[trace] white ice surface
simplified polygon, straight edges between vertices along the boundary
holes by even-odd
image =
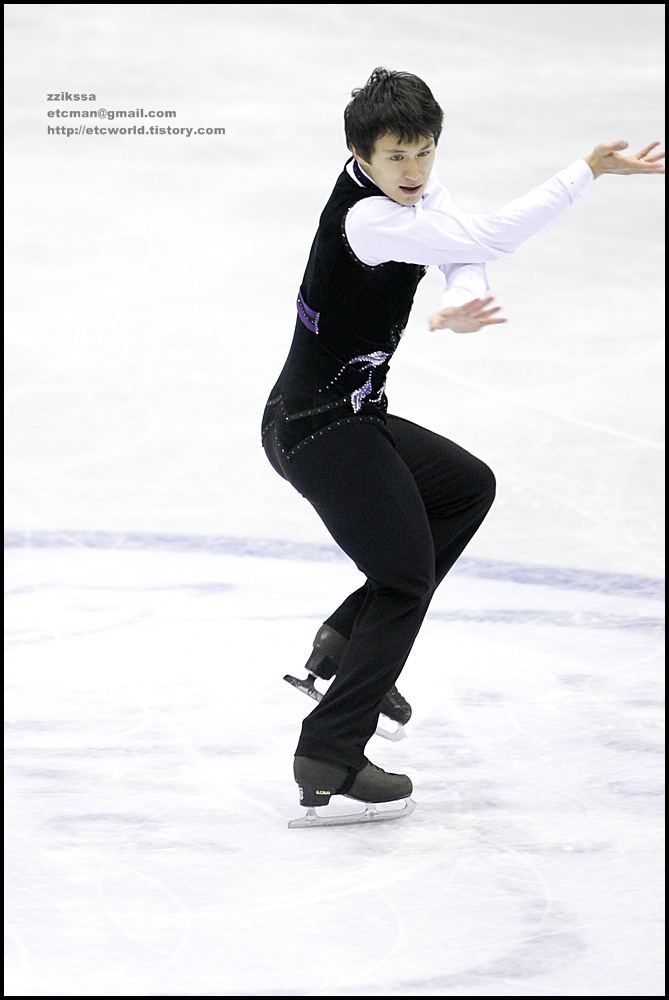
[[[290,766],[301,719],[312,705],[281,680],[286,671],[300,673],[317,626],[360,580],[308,506],[271,471],[258,445],[260,411],[291,339],[295,293],[320,209],[346,156],[340,117],[350,92],[379,64],[410,70],[426,78],[447,112],[438,168],[462,208],[493,209],[606,139],[663,140],[664,5],[300,5],[6,4],[6,28],[6,724],[6,996],[664,996],[663,826],[663,289],[663,178],[603,178],[555,227],[488,273],[509,324],[471,338],[429,334],[424,323],[439,294],[436,274],[424,281],[387,387],[392,409],[456,439],[494,467],[500,492],[489,518],[437,595],[401,681],[415,712],[403,743],[374,739],[368,753],[377,764],[413,776],[417,811],[399,823],[304,831],[286,829],[300,813]],[[176,109],[178,126],[226,127],[225,136],[47,136],[48,92],[95,92],[98,108]]]

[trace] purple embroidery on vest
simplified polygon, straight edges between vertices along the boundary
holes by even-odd
[[[363,403],[371,394],[373,390],[372,381],[372,374],[374,369],[384,364],[390,356],[388,352],[375,351],[368,355],[363,355],[355,357],[348,362],[349,367],[359,363],[361,372],[369,371],[367,378],[363,385],[351,393],[351,404],[354,412],[358,414]],[[368,401],[372,402],[378,402],[383,394],[385,389],[385,379],[376,397]]]
[[[352,407],[355,413],[359,412],[363,403],[371,394],[373,390],[372,379],[373,370],[386,363],[391,354],[387,352],[376,351],[366,355],[360,355],[351,359],[342,366],[337,374],[328,384],[325,388],[329,389],[336,384],[341,376],[353,365],[360,365],[360,372],[370,371],[366,381],[357,389],[352,392],[350,397]],[[385,392],[385,379],[378,392],[369,402],[378,403]]]
[[[320,313],[310,308],[307,304],[300,288],[296,304],[299,317],[304,326],[312,332],[318,335],[318,322],[320,317]]]

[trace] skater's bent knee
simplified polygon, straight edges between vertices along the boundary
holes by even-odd
[[[496,491],[496,479],[492,470],[487,465],[483,465],[483,479],[484,495],[488,500],[490,506],[495,499]]]
[[[496,494],[496,478],[491,468],[479,459],[476,470],[476,484],[477,494],[481,501],[488,508],[492,505]]]

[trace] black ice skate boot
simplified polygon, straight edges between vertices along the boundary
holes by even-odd
[[[414,808],[414,802],[409,798],[414,788],[410,779],[407,775],[389,773],[369,762],[358,772],[333,763],[300,756],[294,758],[294,775],[299,788],[301,804],[307,808],[307,814],[303,819],[291,821],[288,827],[303,827],[323,825],[340,825],[392,819],[410,815]],[[316,807],[328,805],[332,796],[338,794],[366,804],[365,812],[322,817],[316,813]],[[374,807],[380,804],[394,803],[398,800],[406,800],[401,807],[381,810]]]
[[[313,643],[313,650],[305,666],[308,673],[325,680],[331,679],[335,674],[347,645],[347,641],[344,637],[325,623],[317,633]],[[383,715],[403,726],[410,720],[412,712],[411,706],[400,693],[394,684],[383,699],[380,710]]]

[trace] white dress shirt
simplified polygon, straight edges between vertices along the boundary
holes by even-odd
[[[585,160],[579,159],[527,193],[494,212],[468,214],[457,209],[433,169],[421,200],[416,206],[402,206],[384,195],[363,198],[348,211],[345,222],[346,237],[353,252],[363,263],[373,266],[389,261],[438,266],[445,276],[446,288],[439,308],[458,305],[490,294],[485,264],[514,252],[528,239],[550,227],[560,214],[576,200],[588,194],[594,181],[593,173]],[[350,162],[347,167],[350,176],[359,184]]]

